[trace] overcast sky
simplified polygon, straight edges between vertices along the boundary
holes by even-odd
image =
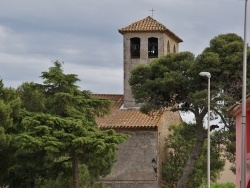
[[[66,73],[77,74],[81,82],[77,83],[83,89],[90,90],[94,93],[98,93],[123,94],[123,37],[117,30],[151,15],[150,8],[156,10],[153,17],[159,22],[163,24],[181,38],[184,42],[180,44],[180,51],[189,51],[197,55],[201,53],[204,48],[208,46],[210,40],[219,34],[235,33],[243,37],[244,25],[244,0],[0,0],[0,75],[4,82],[5,86],[18,87],[22,82],[32,81],[42,83],[40,76],[42,71],[48,71],[49,67],[53,66],[52,62],[58,60],[64,62],[63,68]]]

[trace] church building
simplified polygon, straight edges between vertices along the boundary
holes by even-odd
[[[128,81],[130,77],[130,73],[133,68],[140,64],[147,64],[155,58],[171,53],[175,53],[179,51],[179,44],[183,40],[170,30],[150,16],[119,29],[119,33],[123,35],[123,44],[124,58],[123,62],[124,68],[124,95],[104,94],[93,94],[94,97],[100,98],[104,98],[112,100],[112,104],[111,113],[101,118],[97,118],[97,123],[101,129],[113,129],[130,135],[130,138],[124,143],[118,146],[118,158],[112,169],[110,174],[102,178],[102,182],[105,188],[154,188],[161,187],[162,181],[162,166],[164,162],[164,145],[165,139],[169,132],[169,126],[180,122],[181,118],[179,112],[174,112],[166,111],[149,116],[140,112],[138,104],[134,101]]]

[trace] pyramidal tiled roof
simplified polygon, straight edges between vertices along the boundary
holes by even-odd
[[[108,99],[112,101],[112,105],[110,114],[106,115],[103,117],[98,117],[97,116],[96,121],[98,125],[101,129],[125,129],[144,128],[149,129],[156,128],[160,125],[162,118],[162,114],[158,114],[153,116],[146,115],[140,112],[140,110],[138,109],[133,108],[129,109],[122,108],[123,102],[123,95],[101,94],[92,94],[93,97],[97,98]]]
[[[183,40],[176,35],[162,24],[157,21],[150,16],[147,17],[139,21],[133,23],[126,27],[119,29],[118,31],[122,34],[130,32],[161,32],[165,33],[169,35],[179,42],[183,42]]]

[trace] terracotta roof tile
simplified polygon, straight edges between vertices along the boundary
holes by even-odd
[[[112,101],[112,108],[118,109],[122,106],[123,102],[123,95],[115,94],[91,94],[94,98],[105,99],[107,99]]]
[[[162,115],[160,114],[153,116],[149,116],[144,114],[139,111],[139,109],[126,109],[122,108],[123,100],[123,95],[97,95],[95,94],[92,96],[105,99],[109,99],[113,101],[113,103],[110,114],[103,117],[97,117],[96,120],[100,128],[105,129],[113,128],[114,129],[122,129],[141,128],[157,128],[161,121]]]
[[[162,24],[157,21],[151,17],[149,16],[139,21],[133,23],[128,26],[118,30],[122,34],[130,32],[161,32],[166,33],[172,37],[177,41],[179,42],[183,42],[183,40],[176,35]]]

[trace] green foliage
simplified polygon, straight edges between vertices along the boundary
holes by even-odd
[[[201,54],[196,57],[189,52],[172,53],[158,58],[147,64],[137,66],[133,71],[129,81],[132,88],[133,95],[136,101],[143,104],[146,112],[156,109],[167,107],[172,107],[178,103],[184,104],[179,109],[184,111],[187,110],[194,110],[198,107],[203,109],[206,105],[206,101],[201,99],[206,98],[207,78],[199,76],[199,72],[206,71],[211,73],[211,93],[212,99],[211,106],[219,110],[224,110],[241,98],[241,83],[243,51],[243,40],[235,34],[224,34],[216,37],[210,41],[210,47],[206,48]],[[219,105],[218,102],[225,99],[226,105]],[[250,70],[250,66],[248,62],[248,70]],[[250,72],[248,71],[248,79],[250,76]]]
[[[57,188],[65,188],[72,187],[72,178],[68,176],[65,176],[65,174],[59,174],[59,175],[56,179],[52,180],[46,180],[40,183],[39,186],[39,187],[44,188],[52,188],[50,187]],[[95,181],[90,175],[88,172],[88,167],[84,165],[82,165],[79,167],[80,181],[80,187],[91,188],[92,188]]]
[[[14,123],[15,121],[18,117],[21,102],[17,95],[16,91],[14,89],[10,88],[5,88],[3,83],[1,79],[0,81],[0,119],[1,117],[0,126],[0,162],[1,160],[0,167],[0,187],[8,185],[9,172],[9,168],[14,162],[14,153],[16,149],[16,147],[14,143],[13,142],[13,133],[17,132],[16,131],[16,128]]]
[[[17,90],[5,89],[2,84],[2,96],[0,96],[0,115],[1,119],[0,126],[0,146],[3,145],[0,149],[0,159],[5,158],[6,163],[1,166],[0,186],[9,184],[10,187],[19,187],[23,184],[28,186],[32,184],[40,185],[45,181],[49,187],[50,183],[55,183],[52,187],[61,186],[61,182],[67,184],[75,182],[84,186],[88,186],[100,177],[109,173],[113,164],[116,159],[116,153],[117,145],[126,140],[127,136],[123,134],[119,134],[112,130],[103,131],[99,129],[95,121],[95,116],[103,116],[109,112],[111,102],[108,100],[94,99],[88,91],[81,91],[75,83],[80,80],[73,74],[63,74],[62,63],[55,61],[53,67],[49,68],[49,72],[42,72],[43,84],[31,83],[23,83]],[[72,170],[74,173],[74,179],[72,179]],[[13,94],[12,98],[9,93]]]
[[[184,96],[181,94],[186,95],[187,86],[191,84],[190,80],[187,77],[187,71],[189,67],[190,67],[194,60],[194,55],[188,52],[182,52],[177,54],[172,54],[165,56],[159,58],[146,65],[140,65],[133,70],[131,77],[129,81],[132,88],[133,95],[137,102],[145,104],[144,109],[148,109],[147,111],[158,108],[172,106],[175,100],[181,100]]]
[[[211,188],[235,188],[235,184],[231,183],[227,182],[229,183],[213,183],[211,184]],[[205,182],[198,188],[206,188],[207,186]]]
[[[183,169],[185,165],[190,154],[190,152],[197,138],[196,136],[197,132],[196,126],[193,124],[189,124],[183,123],[175,126],[171,126],[170,130],[172,134],[170,134],[166,141],[167,159],[163,167],[163,178],[165,187],[169,187],[173,188],[176,187],[178,181],[182,174]],[[188,185],[185,187],[199,187],[203,183],[199,180],[206,178],[207,162],[207,147],[205,143],[202,150],[202,151],[195,165],[195,169],[189,179]],[[219,144],[216,138],[217,134],[211,134],[211,165],[211,180],[215,182],[218,177],[218,173],[223,169],[224,165],[224,161],[221,157]]]
[[[235,175],[236,171],[235,163],[236,157],[236,133],[235,126],[229,126],[227,131],[225,131],[222,133],[223,141],[224,145],[226,146],[224,152],[225,150],[225,154],[228,160],[233,164],[230,168],[230,169]]]
[[[199,76],[199,72],[210,72],[211,76],[210,82],[211,84],[211,98],[210,105],[212,113],[220,117],[225,126],[225,130],[229,130],[224,135],[225,141],[223,142],[227,144],[226,155],[232,162],[235,157],[235,150],[234,121],[227,112],[228,108],[241,99],[242,95],[242,75],[243,41],[241,37],[233,33],[229,33],[216,36],[210,41],[210,45],[199,55],[196,58],[192,53],[188,52],[172,53],[154,60],[148,64],[137,66],[131,73],[130,83],[135,100],[142,105],[141,111],[148,113],[155,110],[164,109],[168,107],[173,111],[191,112],[195,115],[196,127],[199,132],[196,137],[200,137],[193,147],[188,160],[192,165],[186,165],[179,181],[182,187],[185,186],[194,169],[195,159],[201,150],[201,146],[205,143],[206,136],[203,135],[204,130],[203,125],[203,120],[208,111],[207,94],[208,78]],[[250,88],[250,57],[248,57],[247,69],[247,91],[249,94]],[[248,56],[250,55],[248,47]]]

